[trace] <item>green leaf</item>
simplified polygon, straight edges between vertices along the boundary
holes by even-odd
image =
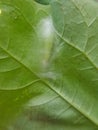
[[[17,130],[21,129],[26,130],[30,130],[34,129],[39,130],[61,130],[65,129],[70,130],[98,130],[98,107],[97,103],[98,97],[98,57],[97,53],[98,49],[98,31],[97,27],[98,21],[98,6],[97,1],[93,0],[57,0],[49,1],[19,0],[1,0],[0,3],[0,128],[3,130]],[[51,2],[46,6],[41,4],[48,4],[47,2]],[[40,4],[36,2],[38,2],[42,3]]]

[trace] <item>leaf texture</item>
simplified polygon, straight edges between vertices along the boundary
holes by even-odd
[[[0,3],[0,128],[6,130],[33,130],[42,130],[61,130],[65,129],[70,130],[98,130],[98,107],[97,103],[98,95],[98,57],[97,53],[98,47],[98,41],[97,37],[98,33],[97,25],[98,21],[98,13],[97,9],[98,9],[97,1],[91,0],[60,0],[47,1],[49,2],[47,6],[41,4],[47,4],[46,1],[40,1],[40,4],[32,0],[1,0]]]

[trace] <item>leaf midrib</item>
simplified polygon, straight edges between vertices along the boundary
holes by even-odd
[[[2,49],[11,57],[22,66],[30,72],[33,73],[37,78],[38,76],[38,78],[40,81],[41,82],[47,86],[49,88],[55,93],[58,95],[59,95],[60,98],[69,104],[84,116],[86,117],[84,118],[86,118],[92,122],[93,124],[94,122],[94,125],[98,126],[98,123],[95,121],[91,119],[93,118],[90,117],[84,112],[80,109],[79,110],[78,106],[75,106],[78,104],[75,104],[69,101],[64,97],[63,96],[63,95],[54,88],[48,83],[44,80],[38,75],[24,64],[18,59],[14,56],[13,57],[13,53],[12,55],[8,50],[4,49],[1,45],[0,48]],[[66,40],[62,39],[63,40],[65,41]],[[78,49],[76,48],[74,47],[75,49]],[[69,45],[68,42],[67,44]],[[72,46],[73,47],[72,45],[69,46]],[[83,54],[84,54],[84,53],[83,52]]]

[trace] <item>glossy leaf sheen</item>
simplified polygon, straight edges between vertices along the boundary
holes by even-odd
[[[66,130],[97,130],[98,128],[98,60],[98,37],[98,2],[95,0],[57,0],[49,1],[42,0],[38,1],[32,0],[1,0],[0,3],[0,129],[5,130],[21,130],[19,129],[28,130]],[[42,4],[36,3],[38,2]],[[43,4],[50,4],[46,5]]]

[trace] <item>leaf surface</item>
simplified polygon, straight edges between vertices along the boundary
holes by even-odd
[[[65,0],[57,0],[49,1],[50,5],[43,5],[45,1],[40,1],[40,4],[32,0],[1,0],[0,3],[0,127],[5,130],[17,130],[21,129],[28,130],[33,129],[40,130],[38,129],[47,130],[60,130],[64,129],[71,130],[98,130],[98,107],[97,103],[98,95],[98,57],[97,53],[98,49],[98,42],[97,38],[98,32],[97,26],[98,22],[98,16],[97,10],[98,8],[97,1],[87,0]]]

